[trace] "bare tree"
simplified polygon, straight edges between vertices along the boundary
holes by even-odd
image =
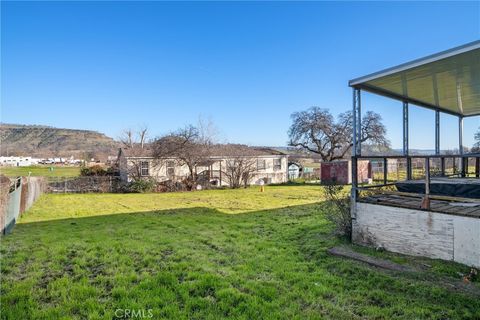
[[[125,129],[119,139],[122,144],[124,149],[128,152],[129,158],[127,168],[129,176],[136,180],[142,179],[142,158],[149,155],[147,154],[149,153],[147,140],[148,136],[148,129],[145,125],[136,131],[132,129]],[[152,165],[154,166],[159,165],[154,161]]]
[[[149,129],[145,126],[141,126],[138,130],[134,130],[130,128],[123,130],[123,131],[119,139],[125,148],[132,148],[137,147],[140,149],[144,149],[147,142],[148,135]]]
[[[164,161],[170,159],[170,161],[174,161],[181,166],[185,165],[188,168],[189,174],[187,181],[185,181],[189,189],[193,188],[197,183],[198,177],[196,170],[197,166],[205,162],[209,157],[212,144],[212,139],[208,136],[202,135],[197,127],[189,125],[184,128],[176,131],[165,136],[155,139],[152,145],[153,156],[160,161]]]
[[[127,129],[123,130],[122,134],[119,140],[123,145],[126,148],[133,148],[134,144],[134,134],[133,130],[129,128],[130,129]]]
[[[474,138],[475,142],[472,148],[472,152],[480,152],[480,128],[477,129],[479,130],[475,133]]]
[[[336,121],[327,109],[322,109],[317,107],[313,107],[308,110],[294,113],[291,116],[293,122],[289,130],[289,145],[303,148],[311,152],[319,154],[323,161],[331,161],[344,158],[352,148],[352,139],[353,117],[352,112],[341,113]],[[379,114],[369,111],[362,117],[362,123],[360,141],[367,144],[385,147],[389,147],[389,142],[386,137],[386,129]]]
[[[140,147],[143,149],[145,147],[146,141],[148,137],[148,129],[146,126],[142,126],[139,130],[138,132],[138,136]]]
[[[223,167],[222,173],[231,188],[238,188],[242,186],[247,187],[254,174],[257,170],[258,160],[257,152],[252,148],[245,145],[233,144],[225,144],[217,146],[218,151],[227,157],[227,159]]]
[[[205,119],[203,117],[199,116],[198,121],[196,128],[198,129],[198,135],[199,141],[200,141],[205,144],[212,144],[218,141],[219,131],[215,124],[214,123],[211,118]]]
[[[236,157],[229,158],[226,162],[225,168],[223,173],[231,188],[239,188],[242,186],[247,187],[253,175],[256,170],[257,162],[256,158],[245,156],[234,156]]]

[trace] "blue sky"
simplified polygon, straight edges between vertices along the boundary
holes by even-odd
[[[124,128],[147,125],[154,136],[197,121],[199,116],[212,119],[220,130],[221,138],[229,141],[257,145],[286,145],[291,113],[314,105],[327,108],[336,114],[351,108],[351,90],[347,85],[348,80],[404,62],[472,41],[480,38],[480,2],[243,2],[15,2],[1,2],[1,121],[10,123],[41,124],[69,128],[94,129],[116,138]],[[377,111],[383,116],[393,147],[401,147],[401,104],[365,94],[364,109]],[[431,111],[411,108],[411,148],[434,148],[434,115]],[[457,147],[457,119],[442,115],[442,148]],[[472,145],[474,132],[480,125],[478,117],[465,120],[465,145]]]

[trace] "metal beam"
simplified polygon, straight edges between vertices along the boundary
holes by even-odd
[[[458,127],[459,131],[459,154],[462,156],[463,156],[464,152],[463,139],[463,126],[464,128],[463,121],[463,117],[459,116],[459,123]],[[459,173],[460,171],[462,177],[466,176],[465,175],[465,165],[463,157],[461,157],[460,156],[459,167]]]
[[[480,178],[480,158],[478,157],[476,158],[475,159],[475,176],[476,178]]]
[[[409,107],[408,102],[403,102],[403,154],[404,156],[408,156],[409,152]]]
[[[435,154],[438,155],[440,154],[440,111],[436,109],[435,114]],[[432,67],[432,78],[433,92],[435,105],[439,105],[438,89],[437,78],[436,68],[434,64]]]
[[[438,155],[440,154],[440,112],[437,110],[435,113],[435,154]]]
[[[408,157],[409,153],[409,106],[408,102],[404,101],[403,102],[403,155],[407,157],[406,159],[407,179],[407,180],[411,180],[412,178],[412,172],[411,159]]]
[[[361,84],[353,86],[359,89],[390,98],[401,101],[407,101],[412,104],[419,106],[436,111],[437,110],[441,111],[441,112],[455,116],[462,116],[467,117],[476,116],[480,115],[480,112],[476,112],[471,114],[463,115],[459,112],[455,112],[445,109],[440,108],[433,104],[422,101],[403,95],[384,89],[373,86],[366,83]]]
[[[459,119],[459,127],[458,125],[459,133],[459,154],[462,155],[463,155],[464,150],[463,139],[463,126],[464,128],[463,121],[463,117],[460,116]]]
[[[480,41],[478,40],[444,51],[431,55],[418,59],[393,67],[376,72],[365,76],[350,80],[349,83],[350,86],[355,86],[359,84],[393,74],[409,70],[413,68],[444,59],[449,58],[449,57],[480,48]]]
[[[353,116],[352,144],[352,154],[351,171],[352,177],[351,200],[351,216],[352,220],[356,219],[356,204],[358,196],[358,177],[357,160],[357,156],[360,156],[360,151],[358,147],[360,136],[358,136],[359,129],[358,128],[358,110],[360,102],[359,100],[360,94],[360,90],[356,88],[353,88],[353,99],[352,103],[353,111],[352,117]]]
[[[361,109],[361,90],[359,89],[355,91],[357,92],[357,97],[356,112],[357,112],[356,117],[357,122],[356,126],[357,132],[357,150],[356,154],[361,157],[361,149],[362,129]]]
[[[422,200],[421,207],[421,208],[426,210],[430,210],[430,162],[430,158],[426,157],[425,160],[425,194]]]
[[[386,185],[388,181],[388,158],[385,157],[383,160],[383,177],[384,185]]]
[[[356,104],[357,106],[357,89],[355,88],[353,88],[353,102],[352,104],[353,108],[352,112],[353,120],[353,130],[352,135],[353,133],[352,144],[352,154],[353,156],[357,156],[357,130],[356,125],[357,127],[357,122],[356,118],[357,114],[356,109],[357,109]]]

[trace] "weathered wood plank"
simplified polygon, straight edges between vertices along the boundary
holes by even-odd
[[[377,204],[397,207],[401,208],[420,209],[421,203],[421,198],[417,198],[400,195],[392,195],[381,194],[377,195],[372,195],[364,198],[360,198],[358,202]],[[451,214],[464,216],[479,217],[480,215],[480,206],[472,207],[455,206],[451,205],[452,201],[443,200],[439,200],[431,199],[430,211]],[[467,203],[472,203],[471,201]]]

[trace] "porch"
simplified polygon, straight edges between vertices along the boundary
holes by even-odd
[[[355,243],[377,247],[396,252],[457,261],[472,266],[480,267],[480,153],[467,153],[463,139],[463,125],[465,117],[480,116],[480,40],[472,43],[407,63],[350,81],[349,85],[353,88],[353,120],[354,124],[352,162],[352,218],[353,232],[352,239]],[[362,155],[361,146],[362,131],[361,108],[361,90],[401,101],[403,114],[403,151],[401,156],[372,156]],[[409,104],[435,110],[435,153],[426,155],[412,155],[410,149]],[[441,154],[440,117],[441,112],[458,117],[458,152],[454,154]],[[359,177],[358,163],[369,159],[378,169],[372,168],[374,173],[373,184],[366,185]]]

